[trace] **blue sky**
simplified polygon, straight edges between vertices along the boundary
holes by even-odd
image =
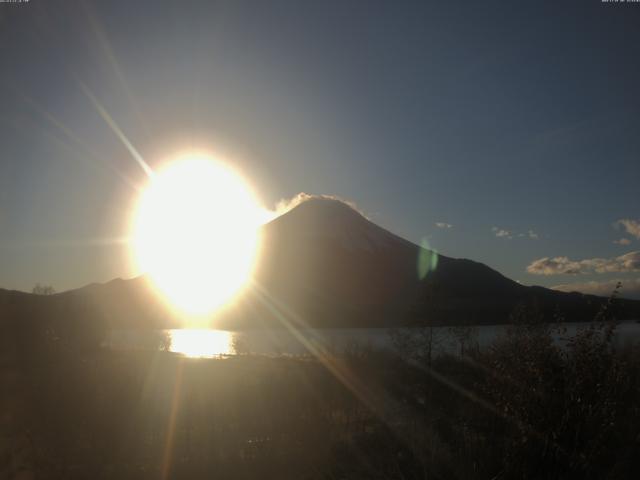
[[[208,148],[234,161],[267,207],[301,192],[336,195],[354,201],[375,222],[417,243],[424,239],[445,255],[479,260],[528,285],[581,284],[583,289],[609,288],[611,280],[621,279],[639,291],[640,233],[615,221],[640,219],[640,29],[640,4],[604,4],[597,0],[557,2],[351,2],[347,1],[89,2],[32,0],[22,4],[0,4],[0,287],[29,290],[36,282],[50,283],[60,290],[130,274],[126,245],[105,241],[126,235],[128,214],[145,175],[99,114],[85,92],[92,92],[151,166],[188,147]],[[629,244],[612,243],[625,237]]]

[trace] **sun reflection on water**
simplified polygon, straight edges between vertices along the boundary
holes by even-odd
[[[169,351],[179,353],[191,358],[209,358],[235,354],[235,349],[233,343],[233,336],[231,332],[220,330],[194,329],[176,329],[169,330],[170,344]]]

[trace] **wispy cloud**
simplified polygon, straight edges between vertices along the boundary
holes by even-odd
[[[552,258],[546,257],[533,261],[526,269],[528,273],[538,275],[549,275],[570,274],[572,275],[590,273],[631,272],[636,272],[640,271],[640,251],[634,251],[617,257],[611,258],[593,258],[581,260],[572,260],[567,257],[556,257]]]
[[[615,227],[621,226],[625,229],[628,234],[636,238],[636,239],[640,239],[640,220],[626,219],[621,219],[614,223]]]
[[[281,215],[289,211],[304,202],[313,198],[314,196],[305,192],[301,192],[289,198],[282,198],[276,203],[274,211],[276,215]]]
[[[494,232],[495,236],[501,238],[513,239],[513,234],[511,231],[497,227],[493,226],[495,227],[492,227],[492,232]]]
[[[495,226],[490,229],[496,237],[510,240],[515,237],[520,238],[539,239],[539,235],[534,230],[530,229],[525,233],[520,231],[520,233]]]
[[[532,262],[526,269],[528,273],[539,275],[573,274],[581,273],[581,267],[580,262],[571,261],[568,257],[553,257],[555,258],[543,257],[545,258],[538,259]]]
[[[627,238],[621,238],[618,240],[614,240],[613,243],[616,244],[625,246],[631,244],[631,240],[630,240]]]
[[[362,215],[368,218],[364,213],[353,201],[347,200],[338,196],[328,195],[320,195],[310,194],[303,192],[301,192],[290,198],[283,198],[278,201],[275,206],[275,209],[270,212],[272,219],[276,217],[284,214],[301,204],[309,200],[316,199],[327,199],[339,201],[348,205]]]
[[[609,296],[616,287],[617,283],[621,281],[622,285],[620,292],[620,296],[625,298],[636,299],[640,299],[640,278],[625,280],[612,280],[600,282],[596,281],[570,283],[557,285],[550,288],[561,291],[570,292],[576,291],[582,293],[603,296]]]
[[[436,227],[443,229],[449,229],[453,227],[453,225],[448,223],[442,222],[437,222],[435,223]]]

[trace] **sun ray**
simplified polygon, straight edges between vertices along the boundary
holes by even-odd
[[[394,410],[392,399],[382,395],[366,386],[345,362],[341,362],[331,355],[316,346],[300,331],[296,325],[305,325],[304,321],[293,311],[275,298],[256,282],[252,282],[253,291],[258,293],[258,298],[275,316],[305,347],[315,358],[362,403],[391,429],[399,440],[407,442],[402,433],[388,420],[389,412]],[[424,372],[436,381],[477,404],[492,414],[523,427],[515,418],[500,411],[485,400],[431,368],[420,367]],[[544,440],[540,432],[530,429],[530,433]],[[405,404],[402,408],[408,408]]]
[[[148,177],[152,177],[154,173],[151,168],[136,149],[114,120],[90,90],[84,83],[79,80],[78,81],[83,92],[92,103],[99,114],[123,144]]]
[[[161,478],[164,479],[170,478],[170,474],[173,455],[173,447],[178,413],[182,386],[183,368],[183,360],[178,360],[176,368],[176,373],[171,400],[170,411],[167,424],[165,444],[163,451],[161,466]]]
[[[329,370],[329,372],[349,390],[365,405],[383,419],[386,410],[378,400],[377,395],[363,382],[353,372],[344,362],[339,362],[336,358],[317,346],[308,339],[306,335],[300,332],[298,326],[306,325],[303,319],[288,307],[271,295],[258,283],[254,281],[251,286],[258,294],[257,298],[261,301],[302,345]]]
[[[114,174],[134,190],[140,190],[140,187],[127,176],[116,168],[100,154],[93,149],[76,134],[70,127],[39,104],[31,97],[19,91],[15,92],[31,107],[33,111],[40,115],[48,122],[52,125],[74,144],[82,148],[87,155],[93,160],[96,165]],[[63,147],[73,151],[70,145],[62,140],[52,133],[45,131],[43,133],[53,141]]]
[[[96,17],[93,6],[84,1],[81,5],[97,40],[122,89],[136,117],[138,122],[147,138],[150,138],[148,127],[138,103],[135,98],[126,79],[123,71],[112,47],[105,30]]]

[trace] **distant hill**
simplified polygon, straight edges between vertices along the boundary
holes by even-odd
[[[306,201],[263,227],[261,255],[251,284],[230,307],[217,315],[212,324],[220,328],[279,327],[291,323],[314,327],[359,327],[431,324],[491,324],[508,322],[511,314],[518,305],[527,305],[549,319],[558,314],[570,321],[591,319],[605,298],[520,285],[487,266],[471,260],[450,258],[422,248],[376,225],[345,203],[324,197],[317,197]],[[38,296],[20,292],[0,290],[0,319],[28,320],[72,324],[91,322],[106,328],[167,328],[181,325],[180,320],[154,292],[144,276],[129,280],[115,280],[49,296]],[[616,300],[617,318],[640,318],[640,301]]]

